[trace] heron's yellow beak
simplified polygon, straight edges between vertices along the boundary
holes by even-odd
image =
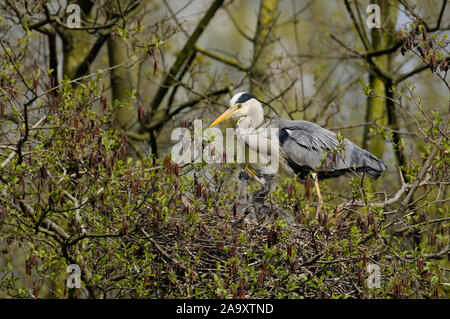
[[[249,173],[255,177],[257,177],[259,176],[248,167],[246,167],[246,169]]]
[[[237,109],[238,108],[234,107],[232,108],[227,110],[216,119],[209,127],[212,127],[229,118]]]

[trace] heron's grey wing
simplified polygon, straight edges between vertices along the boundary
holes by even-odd
[[[279,138],[280,154],[283,167],[290,173],[299,174],[301,179],[305,179],[310,171],[319,171],[323,161],[326,152],[338,147],[338,143],[334,133],[328,131],[313,123],[305,121],[290,121],[282,119],[273,120],[271,125],[278,125],[279,129]]]
[[[286,164],[287,170],[300,175],[300,178],[305,178],[310,171],[318,172],[320,178],[324,178],[336,176],[352,171],[367,171],[371,176],[376,177],[386,169],[383,163],[373,155],[366,151],[360,148],[349,140],[344,139],[341,145],[335,133],[321,127],[316,124],[306,121],[291,121],[279,118],[271,121],[270,126],[278,126],[279,130],[280,155]]]
[[[291,121],[280,119],[281,128],[282,128],[288,133],[290,138],[296,142],[300,147],[310,150],[315,150],[321,152],[336,149],[339,145],[336,134],[319,126],[319,125],[306,121],[299,120],[295,121]]]

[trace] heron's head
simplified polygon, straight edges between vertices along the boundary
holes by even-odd
[[[231,117],[237,117],[257,115],[263,115],[262,105],[260,101],[252,94],[247,92],[240,92],[233,96],[230,102],[230,108],[228,109],[215,120],[209,127],[212,127],[227,119]]]

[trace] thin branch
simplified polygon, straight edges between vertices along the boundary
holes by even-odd
[[[385,81],[392,81],[391,76],[376,65],[370,57],[365,58],[365,59],[371,68],[369,69],[371,70],[379,76]],[[332,34],[329,36],[340,45],[349,51],[355,54],[357,57],[364,58],[364,55],[355,50],[351,48],[345,44]]]
[[[253,40],[253,38],[245,33],[240,27],[237,22],[234,18],[232,14],[230,12],[228,8],[225,8],[225,10],[228,16],[232,22],[235,28],[241,36],[248,40],[252,42]]]
[[[438,29],[440,28],[440,26],[442,19],[445,9],[447,2],[447,0],[443,0],[442,3],[441,9],[440,12],[437,23],[435,28]]]
[[[390,54],[395,52],[397,50],[402,47],[403,43],[403,40],[401,39],[391,46],[383,49],[373,51],[362,54],[361,53],[361,57],[365,58],[369,58],[381,56],[386,54]]]
[[[227,87],[210,92],[174,107],[174,109],[168,112],[164,112],[164,116],[160,119],[146,125],[146,129],[151,131],[158,129],[172,117],[179,113],[184,109],[194,106],[203,100],[207,99],[211,97],[216,96],[227,93],[231,90]],[[147,135],[140,134],[138,135],[134,134],[130,134],[127,131],[127,135],[132,138],[136,138],[136,140],[140,140],[142,138]]]
[[[369,51],[370,45],[367,38],[366,39],[365,35],[361,29],[361,27],[358,23],[356,19],[348,1],[349,0],[345,0],[345,5],[348,12],[351,18],[361,41],[366,51]]]
[[[418,67],[405,74],[401,75],[396,79],[394,81],[395,84],[397,84],[407,79],[412,76],[421,72],[425,70],[430,69],[430,66],[425,64]],[[447,63],[450,63],[450,57],[447,57],[446,60]]]
[[[215,0],[209,8],[203,17],[198,24],[196,28],[193,33],[184,46],[180,53],[179,53],[175,62],[170,69],[165,79],[159,88],[155,95],[150,104],[152,112],[160,107],[161,103],[170,87],[175,83],[176,76],[195,48],[195,44],[217,11],[221,6],[225,0]],[[151,115],[149,114],[146,119],[147,123],[150,119]]]
[[[0,167],[2,168],[6,167],[10,163],[17,153],[17,150],[13,150],[6,159],[1,163]],[[33,129],[37,128],[39,126],[46,120],[47,116],[45,116],[40,119],[32,126],[30,130]]]
[[[208,51],[204,48],[196,44],[195,48],[198,52],[211,58],[233,67],[243,72],[249,72],[249,68],[241,64],[237,61],[214,52]]]

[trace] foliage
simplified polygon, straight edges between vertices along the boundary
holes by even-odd
[[[46,128],[32,133],[33,143],[23,150],[21,164],[17,155],[2,171],[2,207],[1,230],[2,242],[20,245],[26,252],[26,274],[37,274],[35,289],[28,291],[14,285],[10,265],[1,284],[3,296],[38,296],[45,282],[64,275],[68,264],[76,263],[81,266],[83,289],[78,293],[78,297],[221,297],[333,298],[368,297],[431,297],[439,295],[439,284],[445,282],[443,263],[429,261],[429,256],[439,257],[449,242],[448,227],[435,228],[435,222],[448,215],[447,206],[435,211],[436,203],[432,199],[433,182],[446,178],[438,167],[448,166],[448,157],[440,156],[448,152],[448,142],[443,143],[439,153],[431,159],[430,166],[437,168],[422,184],[423,198],[407,211],[398,232],[404,236],[395,237],[386,225],[392,213],[387,207],[399,209],[399,205],[376,203],[380,196],[367,191],[367,182],[355,176],[349,186],[349,202],[328,205],[318,221],[312,219],[314,207],[304,204],[311,201],[302,194],[301,184],[288,178],[277,187],[271,198],[275,212],[278,208],[294,216],[295,224],[289,224],[275,213],[254,222],[236,209],[236,186],[220,168],[211,168],[207,177],[199,175],[206,170],[201,164],[182,168],[167,158],[155,166],[151,158],[136,163],[125,157],[126,138],[112,129],[111,105],[106,106],[104,112],[94,111],[92,102],[102,98],[102,80],[97,77],[75,91],[67,82],[57,92],[58,105],[46,117]],[[367,266],[370,262],[380,265],[383,276],[381,288],[367,288]],[[429,227],[431,236],[417,246],[412,246],[406,236],[410,231],[419,237]],[[54,296],[65,297],[68,291],[61,280],[56,283]],[[421,166],[410,168],[409,173],[416,178]],[[438,116],[432,126],[439,127],[443,122]],[[430,154],[431,144],[424,154],[424,159]],[[434,213],[435,220],[429,220],[430,211]]]

